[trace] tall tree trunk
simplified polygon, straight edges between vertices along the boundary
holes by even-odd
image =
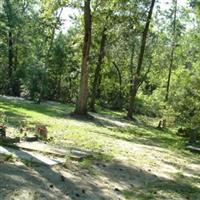
[[[61,85],[62,81],[62,75],[60,75],[58,76],[57,89],[57,100],[60,101],[61,101],[61,97],[62,87]]]
[[[138,59],[138,64],[137,66],[135,78],[134,77],[132,92],[130,98],[129,107],[127,115],[127,118],[132,119],[133,117],[133,112],[135,100],[136,94],[137,96],[138,87],[140,80],[140,78],[142,67],[144,55],[146,44],[146,42],[149,30],[149,26],[151,21],[153,11],[155,3],[155,0],[152,0],[151,3],[147,18],[146,24],[143,32],[142,37],[140,51]]]
[[[113,64],[115,68],[117,71],[118,78],[119,82],[120,90],[121,92],[122,84],[122,77],[121,72],[119,68],[115,62],[113,62]]]
[[[92,15],[91,17],[90,1],[92,0],[85,0],[84,3],[84,20],[85,26],[84,24],[85,30],[84,41],[82,55],[81,77],[80,83],[79,96],[79,97],[76,108],[75,113],[79,115],[87,115],[87,111],[88,93],[88,78],[89,74],[88,69],[89,55],[91,43],[92,22]]]
[[[105,50],[107,37],[106,33],[107,27],[106,29],[106,25],[103,29],[101,36],[101,38],[99,54],[97,65],[95,70],[95,74],[93,82],[92,95],[91,97],[90,108],[92,111],[95,111],[95,106],[97,91],[99,87],[100,81],[101,67],[103,60],[105,56]]]
[[[6,93],[9,95],[12,95],[12,78],[14,62],[14,49],[13,44],[14,46],[13,38],[13,34],[12,30],[13,26],[12,19],[12,9],[11,5],[10,0],[4,0],[4,2],[3,7],[6,15],[7,21],[7,25],[9,29],[8,30],[8,37],[7,41],[8,49],[8,59],[7,76],[8,82],[7,89]]]
[[[114,61],[113,64],[115,68],[117,71],[118,78],[119,84],[119,93],[117,99],[118,97],[117,102],[117,109],[121,109],[123,104],[123,100],[122,87],[122,75],[120,70],[118,66]]]
[[[13,41],[13,37],[12,32],[13,31],[9,30],[8,35],[8,79],[9,83],[8,90],[8,94],[11,95],[13,94],[12,85],[12,80],[13,66],[14,56]]]
[[[21,75],[20,77],[19,73],[17,73],[18,63],[18,48],[15,41],[13,41],[15,45],[13,59],[13,72],[15,73],[15,77],[12,80],[12,93],[13,93],[12,95],[16,96],[20,96],[20,79]]]
[[[58,14],[56,18],[56,22],[53,27],[51,31],[51,33],[49,42],[48,44],[48,39],[46,39],[47,43],[47,51],[45,56],[44,65],[44,69],[45,71],[42,76],[42,82],[40,90],[39,98],[37,103],[40,103],[43,98],[45,94],[45,85],[46,79],[47,73],[46,75],[46,70],[49,64],[49,59],[50,55],[53,45],[55,34],[58,23],[60,20],[63,10],[63,7]]]
[[[135,51],[135,44],[133,44],[132,47],[130,62],[129,71],[130,69],[130,81],[129,96],[129,108],[128,112],[134,112],[130,109],[133,109],[133,99],[132,101],[133,94],[132,96],[133,91],[134,83],[133,85],[134,80],[133,73],[133,62]]]
[[[173,36],[172,36],[173,38],[171,50],[170,61],[169,72],[168,74],[167,87],[165,99],[165,101],[168,101],[169,96],[170,84],[171,80],[172,70],[174,63],[174,56],[176,45],[176,24],[177,8],[177,0],[175,0],[173,1],[174,5],[174,12],[173,27]]]
[[[56,18],[56,22],[53,27],[51,31],[52,31],[50,36],[50,40],[48,46],[49,44],[45,58],[45,68],[47,67],[49,63],[49,59],[50,55],[53,45],[55,35],[56,29],[60,20],[63,10],[63,9],[62,7],[59,13],[58,13]]]

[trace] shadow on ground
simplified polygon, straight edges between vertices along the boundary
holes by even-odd
[[[100,190],[100,188],[93,186],[94,193],[88,192],[85,191],[85,183],[80,181],[81,182],[76,182],[76,180],[71,180],[68,178],[62,178],[60,173],[54,170],[50,167],[46,165],[43,166],[29,162],[23,162],[30,167],[22,166],[17,166],[13,164],[9,163],[0,163],[0,186],[1,184],[0,193],[0,199],[8,200],[11,199],[23,200],[34,199],[42,199],[49,200],[62,199],[85,200],[85,199],[90,200],[99,199],[109,199],[109,197]],[[23,151],[24,156],[26,154],[30,157],[31,155]],[[36,159],[34,156],[33,158],[35,161]]]
[[[134,164],[128,165],[118,160],[113,160],[106,163],[97,162],[94,167],[97,172],[96,176],[82,173],[81,169],[71,178],[67,177],[62,182],[60,173],[50,167],[44,166],[31,165],[31,167],[19,166],[7,163],[0,163],[0,199],[8,200],[17,195],[17,191],[22,191],[22,195],[29,195],[29,190],[33,191],[32,195],[33,199],[46,199],[50,200],[59,199],[88,200],[116,200],[118,195],[125,195],[129,199],[189,199],[193,200],[200,199],[200,189],[191,183],[187,181],[187,177],[181,178],[177,176],[172,179],[168,179],[163,177],[159,177],[153,174],[149,168],[148,172],[141,168],[134,167]],[[112,133],[106,133],[99,131],[98,133],[112,138],[152,146],[156,146],[165,148],[177,145],[177,138],[170,130],[160,131],[155,128],[133,122],[129,122],[125,120],[108,117],[104,115],[99,118],[86,120],[82,119],[75,120],[93,123],[97,126],[110,129]],[[27,117],[24,112],[20,112],[20,108],[26,111],[30,111],[35,112],[49,116],[61,118],[72,118],[66,115],[71,112],[74,107],[69,107],[52,103],[37,105],[29,102],[1,99],[0,108],[6,109],[6,115],[13,117],[13,121],[9,121],[11,125],[15,126],[18,119],[22,120]],[[67,172],[74,173],[69,167]],[[30,199],[23,196],[20,199]],[[198,173],[194,170],[189,173]],[[116,130],[119,133],[115,134]]]
[[[0,195],[1,199],[7,200],[14,196],[19,195],[20,199],[29,199],[29,191],[32,190],[32,199],[45,199],[52,200],[59,199],[88,200],[115,200],[117,196],[126,196],[127,199],[190,199],[192,200],[200,198],[200,189],[192,184],[187,182],[187,179],[180,178],[168,179],[154,175],[149,168],[148,172],[143,169],[128,165],[118,160],[114,160],[107,163],[97,162],[94,164],[98,175],[94,176],[82,173],[81,170],[76,172],[76,178],[65,178],[65,182],[61,180],[61,175],[50,167],[33,165],[29,168],[6,163],[1,163],[0,166]],[[86,180],[85,176],[89,177]],[[73,174],[72,170],[70,173]]]
[[[5,97],[0,96],[0,108],[9,109],[9,112],[13,112],[21,114],[20,109],[21,109],[24,111],[29,111],[34,112],[48,116],[53,117],[58,117],[62,118],[66,117],[68,113],[69,113],[73,110],[73,106],[68,104],[67,106],[64,104],[57,103],[51,102],[44,102],[40,104],[37,104],[31,101],[20,99],[22,100],[8,99]]]

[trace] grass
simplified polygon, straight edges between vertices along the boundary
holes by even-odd
[[[80,120],[72,118],[69,114],[74,110],[73,105],[67,105],[53,102],[43,103],[39,105],[29,101],[8,99],[0,96],[0,112],[6,114],[6,122],[8,127],[8,131],[11,135],[20,136],[19,127],[20,129],[21,124],[26,124],[28,134],[34,133],[35,127],[39,124],[43,124],[47,126],[48,130],[48,136],[53,138],[52,144],[53,143],[65,146],[69,145],[92,150],[96,152],[103,152],[108,155],[112,156],[118,153],[122,153],[122,150],[120,149],[114,144],[116,140],[119,140],[141,144],[171,149],[175,151],[183,151],[185,141],[176,135],[174,129],[166,129],[165,131],[161,131],[153,127],[142,124],[135,124],[133,123],[125,127],[116,125],[115,120],[123,117],[122,113],[105,110],[101,110],[100,112],[104,118],[99,120]],[[112,116],[111,121],[107,118]]]
[[[159,173],[159,176],[169,175],[165,172],[161,170],[169,166],[179,170],[170,174],[170,178],[174,180],[173,182],[167,179],[163,179],[164,184],[159,184],[160,179],[155,182],[148,182],[142,186],[130,188],[123,191],[123,195],[127,200],[132,199],[165,199],[166,197],[170,199],[179,199],[184,195],[190,199],[196,198],[198,180],[195,176],[188,178],[184,175],[185,167],[193,163],[199,163],[199,155],[191,153],[185,150],[185,140],[175,135],[176,127],[164,130],[155,129],[158,119],[145,118],[144,116],[136,116],[141,120],[147,123],[136,123],[127,121],[123,119],[124,113],[110,111],[98,108],[99,115],[93,119],[89,120],[79,119],[75,119],[69,115],[74,110],[74,106],[69,104],[68,105],[52,102],[41,103],[40,105],[25,100],[9,99],[4,97],[0,97],[0,111],[6,118],[5,122],[8,127],[7,132],[11,135],[20,136],[19,128],[24,123],[28,134],[34,134],[35,127],[39,124],[43,124],[47,126],[48,132],[48,137],[53,138],[50,144],[66,147],[72,146],[78,148],[90,150],[94,153],[95,158],[86,160],[80,163],[80,168],[87,169],[94,175],[99,174],[94,171],[92,167],[95,163],[94,160],[100,162],[111,163],[116,162],[116,167],[119,163],[115,160],[119,158],[127,158],[127,162],[141,169],[146,168]],[[149,177],[150,181],[154,176],[149,172],[148,176],[145,172],[140,172],[144,177]],[[109,176],[113,179],[113,174],[109,172]],[[136,173],[132,168],[129,173]],[[121,168],[126,168],[124,164]],[[188,180],[184,183],[183,179]]]

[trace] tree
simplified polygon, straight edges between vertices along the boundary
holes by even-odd
[[[8,67],[7,71],[8,83],[8,87],[7,94],[12,95],[16,92],[14,90],[13,92],[12,77],[15,66],[14,65],[14,56],[15,58],[14,51],[14,39],[13,32],[16,24],[16,20],[14,18],[13,13],[13,9],[10,0],[5,0],[4,4],[4,8],[6,16],[8,29]]]
[[[84,3],[84,27],[85,31],[83,48],[82,53],[82,57],[81,74],[80,87],[79,92],[79,96],[76,108],[75,113],[79,115],[87,115],[87,111],[88,93],[88,78],[89,74],[88,70],[89,55],[91,43],[91,39],[92,23],[92,19],[90,5],[90,0],[85,0]]]
[[[174,55],[176,47],[176,24],[177,8],[177,0],[173,0],[174,8],[174,14],[173,25],[172,40],[171,52],[170,59],[169,73],[168,74],[167,87],[165,99],[165,101],[168,101],[169,93],[171,78],[173,65],[174,63]]]
[[[103,60],[105,56],[105,50],[107,37],[106,30],[107,30],[106,26],[104,26],[101,36],[100,48],[99,53],[97,64],[95,71],[95,72],[92,88],[92,93],[90,105],[90,109],[93,111],[95,111],[95,104],[97,92],[100,80],[99,81],[100,77],[101,67]]]
[[[136,97],[140,80],[140,78],[142,67],[144,56],[145,49],[146,45],[146,42],[149,30],[149,26],[151,21],[153,11],[155,3],[155,0],[152,0],[151,3],[147,18],[145,27],[142,35],[140,51],[138,59],[138,63],[135,76],[133,83],[132,92],[130,96],[129,102],[129,106],[127,116],[127,118],[132,119],[133,117],[133,110],[135,101],[135,97]]]
[[[199,41],[200,19],[199,4],[197,0],[188,2],[192,7],[186,7],[173,0],[173,5],[164,9],[156,6],[153,23],[152,18],[155,2],[151,0],[131,1],[117,0],[111,1],[101,0],[85,1],[83,5],[81,0],[63,0],[59,1],[49,0],[3,0],[3,8],[0,14],[0,93],[5,95],[22,96],[34,101],[51,100],[73,103],[77,102],[76,113],[84,116],[87,112],[88,99],[90,98],[89,106],[94,110],[96,105],[115,110],[128,109],[127,118],[132,118],[134,113],[160,117],[167,116],[165,111],[169,108],[174,111],[180,113],[179,119],[185,122],[185,118],[189,118],[188,124],[193,120],[197,125],[199,118],[199,106],[198,102],[199,97],[193,93],[198,91],[198,74],[194,75],[199,69]],[[70,18],[73,22],[70,28],[64,31],[65,23],[62,13],[65,6],[79,11],[84,6],[84,15],[77,13]],[[84,34],[84,41],[81,40]]]
[[[101,82],[103,62],[105,57],[106,57],[106,49],[107,43],[109,39],[109,36],[107,32],[111,29],[112,25],[115,21],[113,17],[113,12],[116,8],[116,5],[117,1],[115,2],[104,2],[102,1],[100,5],[95,7],[95,11],[93,14],[93,25],[96,30],[97,34],[96,39],[94,35],[93,39],[98,41],[98,45],[99,47],[97,58],[98,58],[96,64],[94,75],[94,78],[92,82],[91,98],[90,103],[90,110],[95,111],[96,97],[97,99],[99,89]],[[98,39],[100,34],[100,40],[99,42]]]

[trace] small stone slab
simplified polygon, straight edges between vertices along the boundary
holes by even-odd
[[[92,154],[90,153],[78,150],[71,150],[70,154],[70,158],[73,160],[78,161],[82,161],[87,158],[92,157]]]
[[[57,160],[51,159],[47,157],[40,154],[32,153],[34,152],[23,151],[15,149],[8,147],[6,147],[0,146],[0,155],[7,156],[13,156],[32,163],[36,163],[38,164],[51,166],[56,165],[62,163],[62,162]]]
[[[68,154],[70,153],[66,150],[54,148],[44,143],[40,142],[19,142],[21,143],[16,143],[13,147],[24,149],[24,150],[35,151],[48,154],[52,154],[56,156],[63,157],[64,157]]]
[[[67,156],[71,159],[75,161],[81,161],[84,159],[92,156],[91,152],[74,149],[69,149],[67,150],[55,148],[50,146],[50,145],[40,142],[21,142],[8,146],[10,147],[18,149],[23,149],[27,151],[32,151],[32,152],[36,151],[45,154],[50,154],[58,157],[62,157],[62,158]]]
[[[192,151],[199,152],[200,154],[200,148],[192,146],[187,146],[187,150],[188,149]]]

